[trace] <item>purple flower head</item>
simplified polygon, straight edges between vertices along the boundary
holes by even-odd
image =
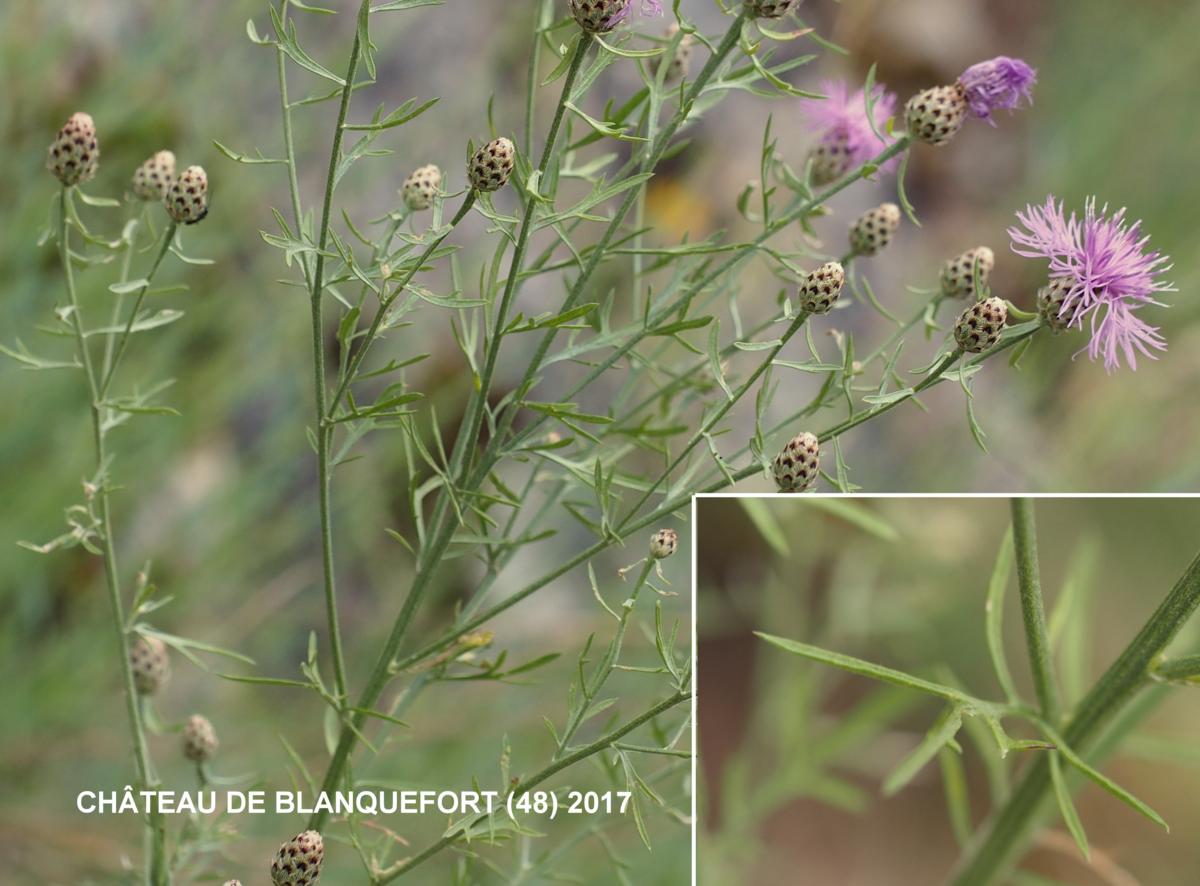
[[[1137,352],[1154,360],[1152,350],[1163,351],[1167,346],[1158,329],[1140,319],[1135,312],[1148,305],[1163,305],[1154,297],[1157,293],[1175,291],[1175,287],[1160,278],[1171,267],[1168,256],[1145,250],[1149,238],[1140,234],[1141,221],[1126,224],[1124,208],[1109,216],[1107,204],[1097,212],[1094,197],[1086,201],[1084,217],[1065,216],[1062,202],[1049,195],[1044,206],[1029,206],[1016,217],[1024,228],[1012,227],[1008,230],[1014,252],[1025,257],[1042,257],[1049,260],[1049,277],[1065,279],[1070,285],[1058,314],[1072,327],[1082,329],[1086,318],[1092,336],[1086,349],[1093,361],[1103,354],[1106,369],[1110,372],[1119,367],[1119,355],[1123,353],[1130,367],[1136,369]]]
[[[609,28],[613,27],[629,19],[634,6],[635,0],[627,0],[609,21]],[[641,0],[640,11],[643,16],[659,16],[663,15],[661,0]]]
[[[801,113],[818,138],[821,145],[840,148],[845,152],[845,171],[863,164],[895,141],[895,136],[888,136],[885,130],[886,122],[895,112],[898,97],[880,84],[876,84],[872,91],[873,102],[871,110],[879,136],[873,131],[868,112],[865,91],[860,88],[852,93],[843,81],[821,81],[821,91],[826,95],[824,99],[806,98],[801,100]],[[899,161],[899,157],[892,157],[883,167],[888,171],[894,171]]]
[[[1036,82],[1036,71],[1022,60],[1000,56],[990,60],[972,65],[960,76],[959,81],[965,92],[968,105],[975,116],[995,125],[990,112],[999,109],[1011,110],[1018,107],[1023,97],[1032,104],[1032,88]]]

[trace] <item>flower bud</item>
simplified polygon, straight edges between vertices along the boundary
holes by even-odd
[[[801,0],[745,0],[744,6],[751,17],[760,18],[780,18],[800,5]]]
[[[1051,279],[1047,285],[1039,289],[1037,295],[1037,307],[1039,315],[1053,333],[1057,333],[1067,329],[1071,318],[1069,314],[1064,315],[1062,309],[1066,299],[1073,285],[1071,278],[1061,277]]]
[[[673,529],[665,528],[657,531],[651,536],[649,549],[650,555],[654,560],[662,560],[672,555],[676,550],[678,539],[677,532]]]
[[[175,176],[176,157],[170,150],[162,150],[147,159],[135,172],[132,179],[132,187],[136,196],[143,201],[155,201],[164,200]]]
[[[281,846],[272,861],[270,870],[273,886],[308,886],[317,882],[324,855],[323,838],[318,832],[310,830],[299,834]]]
[[[197,762],[203,762],[212,758],[220,746],[214,729],[210,721],[201,715],[196,714],[190,717],[183,732],[183,753],[187,759]]]
[[[170,681],[170,662],[165,644],[155,636],[139,636],[132,645],[130,651],[130,662],[136,690],[141,695],[152,695],[157,693]]]
[[[172,182],[164,201],[168,214],[175,222],[187,225],[194,224],[202,220],[208,213],[208,200],[207,196],[208,184],[205,170],[199,166],[191,166],[186,169],[178,179]]]
[[[93,118],[86,113],[76,112],[65,123],[48,149],[46,167],[65,185],[70,186],[93,178],[97,170],[100,153]]]
[[[666,83],[675,82],[686,77],[689,71],[694,41],[691,34],[685,34],[680,40],[675,50],[666,73]],[[672,23],[665,32],[668,40],[673,39],[680,30],[677,23]]]
[[[954,330],[954,336],[957,344],[964,351],[971,353],[980,353],[994,346],[999,340],[1007,319],[1007,306],[1003,299],[992,297],[968,306],[957,319]]]
[[[900,224],[901,216],[899,207],[892,203],[884,203],[866,212],[855,221],[850,230],[849,238],[850,244],[856,255],[873,256],[886,247]]]
[[[515,148],[509,139],[500,137],[480,147],[471,158],[468,168],[468,179],[473,190],[489,192],[498,190],[506,184],[513,170],[515,162]]]
[[[628,16],[629,7],[633,0],[570,0],[569,5],[570,11],[580,28],[589,33],[606,33],[613,30],[620,22]]]
[[[965,252],[945,262],[941,271],[941,291],[944,296],[958,298],[973,298],[977,290],[981,293],[987,289],[990,273],[994,266],[994,252],[984,245]],[[979,270],[978,282],[975,273],[976,264]]]
[[[803,432],[790,440],[776,457],[773,464],[774,477],[778,491],[788,493],[799,493],[809,488],[819,475],[819,440],[813,433]]]
[[[933,145],[942,145],[949,141],[963,125],[967,111],[967,99],[963,87],[957,83],[953,85],[933,87],[918,93],[910,98],[905,107],[906,126],[910,136]]]
[[[837,301],[843,288],[845,277],[844,269],[839,262],[833,261],[825,264],[809,273],[799,289],[799,299],[800,307],[809,314],[824,314],[829,312]]]
[[[413,171],[403,184],[401,192],[404,201],[408,209],[413,211],[429,210],[440,190],[442,179],[442,173],[436,165],[429,164]]]

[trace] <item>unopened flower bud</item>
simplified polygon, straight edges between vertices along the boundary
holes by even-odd
[[[947,86],[939,86],[924,90],[911,97],[905,107],[907,130],[913,137],[933,145],[943,145],[957,133],[965,120],[968,106],[965,91],[959,83]]]
[[[152,636],[139,636],[132,645],[130,651],[130,662],[136,689],[140,695],[152,695],[158,692],[170,681],[170,663],[166,647],[162,640]]]
[[[1065,315],[1062,310],[1067,296],[1073,286],[1071,278],[1061,277],[1050,279],[1048,284],[1040,289],[1037,294],[1037,307],[1039,315],[1049,328],[1056,334],[1068,328],[1071,319],[1069,313]]]
[[[685,34],[680,40],[676,47],[666,74],[666,82],[674,82],[686,77],[689,71],[694,42],[691,34]],[[666,36],[668,40],[673,39],[680,30],[677,23],[673,23],[667,28]]]
[[[198,223],[208,214],[208,183],[205,170],[199,166],[190,166],[170,186],[164,201],[169,216],[177,223],[188,225]]]
[[[310,830],[299,834],[281,846],[272,861],[270,869],[271,877],[274,886],[308,886],[317,882],[324,856],[323,839],[319,832]]]
[[[197,714],[190,717],[183,731],[183,753],[187,759],[197,762],[203,762],[212,758],[220,745],[211,722],[207,718]]]
[[[884,203],[866,212],[855,221],[850,230],[849,237],[850,244],[856,255],[873,256],[886,247],[900,224],[901,216],[899,207],[892,203]]]
[[[132,179],[132,187],[136,196],[143,201],[155,201],[164,200],[175,176],[176,157],[170,150],[162,150],[150,157],[136,170]]]
[[[515,163],[515,149],[510,139],[499,137],[480,147],[471,158],[468,169],[468,177],[471,187],[476,190],[489,192],[498,190],[506,184],[513,170]]]
[[[819,474],[819,440],[813,433],[803,432],[790,440],[776,457],[773,464],[774,479],[779,492],[792,493],[802,492],[811,486]]]
[[[1007,306],[1003,299],[992,297],[971,305],[958,316],[954,330],[955,341],[962,350],[971,353],[980,353],[994,346],[999,340],[1007,319]]]
[[[86,113],[76,112],[65,123],[48,149],[46,167],[65,185],[74,185],[93,178],[97,170],[100,153],[93,118]]]
[[[413,171],[403,184],[401,192],[404,201],[408,209],[413,211],[429,210],[439,192],[442,181],[442,173],[436,165],[430,164],[420,167]]]
[[[676,529],[663,528],[654,533],[651,537],[649,549],[650,555],[654,560],[662,560],[672,555],[676,550],[678,539]]]
[[[987,289],[990,273],[994,266],[994,252],[984,245],[965,252],[945,262],[941,271],[941,293],[947,297],[962,298],[973,297],[977,291],[982,292]],[[978,265],[978,282],[974,271]]]
[[[461,647],[468,649],[477,649],[484,648],[492,644],[494,637],[493,631],[481,631],[471,632],[463,635],[459,638],[458,643]]]
[[[844,285],[845,273],[842,264],[833,260],[819,267],[807,275],[799,290],[799,301],[801,309],[810,314],[824,314],[829,312],[837,301]]]
[[[800,5],[801,0],[745,0],[745,7],[750,16],[757,18],[780,18]]]
[[[582,29],[590,33],[606,33],[612,30],[627,16],[632,0],[570,0],[569,5],[571,14]]]

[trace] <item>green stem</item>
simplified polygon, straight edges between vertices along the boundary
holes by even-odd
[[[693,82],[672,119],[660,132],[646,161],[640,168],[653,170],[666,152],[675,133],[687,118],[695,101],[725,58],[737,43],[747,16],[743,9],[730,25],[722,40]],[[624,220],[633,207],[641,188],[629,190],[612,217],[600,239],[591,250],[587,261],[560,308],[560,312],[572,309],[583,295],[590,280],[605,256],[608,248]],[[530,388],[550,347],[558,333],[558,329],[550,329],[543,335],[523,376],[515,389],[522,396]],[[515,421],[518,405],[514,398],[514,403],[504,410],[498,429],[483,456],[484,463],[488,464]]]
[[[277,75],[281,104],[281,114],[286,165],[288,172],[289,196],[291,204],[296,237],[304,241],[302,206],[298,178],[291,111],[287,82],[286,61],[287,56],[281,44],[277,44]],[[307,283],[311,286],[311,280],[307,253],[300,252],[298,257]],[[281,22],[286,26],[289,7],[288,0],[279,0],[279,14]]]
[[[59,196],[58,243],[68,296],[71,320],[89,389],[91,424],[97,469],[100,475],[98,494],[102,529],[102,559],[120,665],[128,718],[132,738],[135,767],[139,783],[149,790],[158,786],[151,763],[130,658],[113,534],[109,493],[108,469],[103,422],[103,409],[101,391],[85,333],[75,285],[68,238],[67,209],[69,187],[63,186]],[[150,852],[147,860],[148,880],[154,886],[167,883],[163,860],[163,833],[159,816],[153,813],[147,820],[147,836],[150,843]]]
[[[138,313],[153,279],[168,251],[178,225],[174,220],[170,220],[164,232],[158,252],[146,277],[146,283],[139,289],[124,330],[117,342],[114,354],[106,372],[98,386],[98,395],[100,400],[104,400],[107,396],[113,378],[126,351]]]
[[[1035,690],[1043,718],[1055,728],[1059,726],[1059,699],[1053,672],[1052,656],[1047,630],[1040,580],[1034,508],[1030,499],[1016,498],[1011,501],[1013,539],[1023,619]]]
[[[356,705],[361,710],[372,709],[393,671],[393,661],[456,528],[456,522],[448,515],[450,491],[444,489],[430,524],[436,527],[434,535],[422,553],[418,570],[400,611]],[[484,370],[474,403],[484,405],[503,326],[532,224],[532,218],[537,199],[527,194],[525,214],[511,264],[508,283],[504,292],[488,350],[488,367]],[[366,718],[365,714],[355,713],[352,722],[343,726],[323,782],[323,791],[333,791],[340,780]],[[571,89],[586,51],[593,41],[589,35],[581,37],[567,74],[539,167],[539,172],[544,172],[551,159]],[[454,447],[449,473],[453,479],[455,465],[464,463],[470,440],[477,434],[482,414],[479,405],[467,420]],[[311,816],[308,827],[319,831],[328,814],[319,810]],[[473,191],[467,201],[468,205],[475,195]]]
[[[315,409],[322,561],[325,604],[338,703],[343,704],[347,696],[346,680],[336,595],[331,506],[331,474],[329,457],[332,429],[327,423],[323,306],[325,254],[329,231],[334,188],[346,120],[361,52],[360,31],[356,29],[333,135],[324,193],[310,298],[313,363],[313,384]]]
[[[1105,730],[1148,682],[1151,667],[1200,604],[1200,556],[1197,556],[1141,630],[1082,700],[1062,732],[1066,744],[1081,755],[1102,738]],[[1017,860],[1034,827],[1052,800],[1048,756],[1039,756],[1031,765],[1007,802],[985,822],[965,849],[951,880],[954,886],[985,886],[1003,876]]]
[[[682,690],[661,701],[637,717],[590,743],[556,760],[532,776],[521,781],[505,795],[517,797],[528,792],[559,772],[608,748],[635,729],[676,706],[691,699],[691,690]],[[410,871],[431,857],[460,840],[468,831],[486,822],[491,816],[484,813],[467,826],[455,829],[413,857],[374,874],[371,881],[375,884],[387,883]]]
[[[755,383],[773,363],[774,359],[811,316],[806,311],[800,311],[780,339],[778,344],[774,346],[741,386],[718,407],[654,482],[642,495],[629,511],[626,517],[617,527],[618,532],[642,507],[669,477],[701,440],[705,439],[730,410],[744,397]]]
[[[132,228],[129,232],[129,237],[125,242],[124,253],[121,261],[119,283],[123,284],[128,281],[136,242],[139,224],[137,218],[131,218]],[[116,333],[112,332],[105,336],[105,344],[100,377],[107,377],[112,364]],[[118,324],[123,313],[124,299],[124,293],[115,294],[109,326],[115,329]],[[123,238],[125,230],[128,224],[123,229]]]
[[[350,359],[328,407],[326,420],[332,420],[346,391],[353,382],[369,348],[375,339],[390,307],[403,292],[420,269],[424,267],[434,252],[449,234],[467,215],[476,200],[477,194],[473,189],[467,195],[459,209],[449,224],[426,248],[388,295],[381,298],[379,307],[365,335],[361,344]]]
[[[470,462],[469,452],[476,440],[482,423],[503,337],[503,331],[515,294],[537,208],[540,202],[536,194],[524,194],[525,207],[507,277],[486,351],[484,365],[475,390],[468,404],[464,427],[459,434],[451,457],[450,477],[465,477],[466,467]],[[535,180],[540,191],[544,176],[555,150],[557,139],[575,81],[585,56],[594,41],[593,34],[581,32],[568,68],[554,116],[538,166]]]
[[[641,569],[631,594],[623,606],[616,633],[604,657],[593,674],[590,683],[581,679],[580,691],[582,696],[578,705],[568,720],[559,739],[554,758],[557,759],[564,754],[579,728],[587,718],[592,708],[592,703],[611,675],[619,659],[629,620],[634,609],[640,591],[646,584],[655,561],[651,557],[647,557]]]
[[[449,647],[462,635],[476,629],[578,566],[586,562],[617,542],[613,537],[603,537],[537,580],[506,597],[503,601],[459,624],[438,639],[397,662],[394,668],[397,672],[405,670]],[[762,473],[763,467],[756,462],[727,474],[722,471],[717,479],[699,488],[682,490],[664,501],[658,508],[622,528],[624,538],[687,507],[693,496],[718,492],[740,481]],[[969,365],[975,365],[1004,350],[1021,338],[1028,337],[1032,332],[978,355]],[[847,429],[838,426],[822,434],[823,441],[838,435]],[[854,423],[859,424],[885,410],[871,410],[862,414],[862,420]],[[940,372],[923,381],[917,388],[923,389],[940,377]]]
[[[946,354],[933,370],[919,383],[903,396],[851,417],[819,434],[817,439],[823,443],[840,436],[847,431],[911,399],[940,380],[944,374],[963,354],[960,348]]]

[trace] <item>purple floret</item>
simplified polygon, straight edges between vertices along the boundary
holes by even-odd
[[[661,16],[663,12],[661,0],[641,0],[640,11],[643,16]],[[629,0],[622,8],[613,15],[609,22],[609,27],[614,27],[618,24],[629,19],[635,0]]]
[[[847,85],[840,81],[822,81],[821,90],[825,95],[825,99],[805,98],[801,100],[801,114],[822,143],[838,143],[845,146],[849,154],[849,166],[853,168],[869,160],[895,141],[895,136],[888,136],[885,127],[887,121],[895,112],[898,97],[879,83],[872,89],[873,103],[872,108],[875,126],[881,135],[876,135],[867,114],[865,91],[861,88],[851,93]],[[888,171],[893,171],[900,159],[893,156],[883,167]]]
[[[1140,234],[1141,221],[1126,224],[1124,208],[1109,216],[1107,204],[1097,212],[1094,198],[1087,200],[1082,221],[1073,213],[1067,218],[1062,204],[1049,195],[1044,206],[1028,206],[1016,215],[1023,228],[1008,228],[1013,251],[1022,256],[1048,258],[1050,278],[1065,278],[1071,285],[1059,312],[1072,328],[1083,329],[1085,319],[1092,335],[1086,350],[1093,361],[1103,354],[1105,368],[1110,372],[1119,367],[1121,353],[1131,368],[1136,369],[1137,353],[1155,360],[1154,351],[1166,350],[1166,342],[1157,328],[1140,319],[1135,313],[1148,305],[1163,306],[1155,297],[1157,293],[1176,291],[1174,286],[1160,277],[1171,268],[1167,255],[1145,249],[1149,238]]]
[[[1017,108],[1024,97],[1032,105],[1032,88],[1036,82],[1036,71],[1022,60],[1001,56],[972,65],[958,79],[964,89],[969,107],[976,117],[994,124],[990,114],[997,109],[1011,110]]]

